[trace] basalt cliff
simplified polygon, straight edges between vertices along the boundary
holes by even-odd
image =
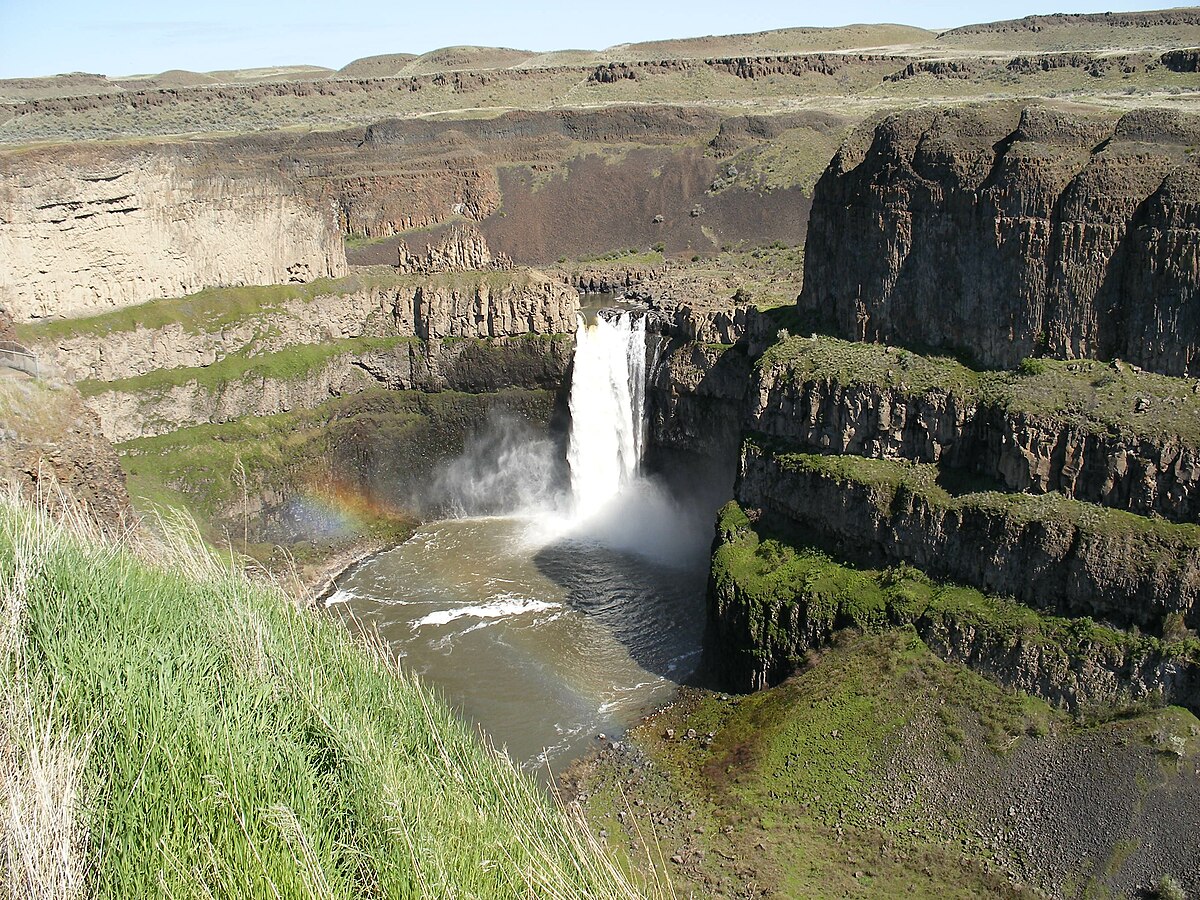
[[[1200,221],[1200,167],[1194,153],[1200,134],[1196,118],[1163,110],[1139,110],[1120,117],[1073,115],[1038,107],[991,107],[897,114],[843,147],[817,185],[807,247],[807,270],[799,307],[815,321],[849,339],[908,344],[965,354],[984,366],[1014,368],[1024,357],[1119,358],[1156,372],[1180,376],[1197,374],[1200,325],[1196,318]]]
[[[163,146],[136,150],[36,151],[0,155],[0,307],[15,321],[94,314],[156,298],[178,296],[216,285],[289,283],[346,275],[345,255],[332,208],[311,205],[288,181],[269,171],[247,172],[228,167],[211,147]]]

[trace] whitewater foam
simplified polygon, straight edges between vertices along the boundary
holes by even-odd
[[[414,622],[414,628],[430,625],[445,625],[462,618],[493,619],[509,618],[515,616],[561,608],[561,604],[543,601],[510,597],[499,598],[497,601],[486,604],[432,612]]]
[[[338,589],[326,597],[324,602],[326,606],[331,606],[346,603],[357,598],[358,595],[352,591],[342,589]]]

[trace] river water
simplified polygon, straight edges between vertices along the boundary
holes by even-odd
[[[449,463],[442,479],[449,506],[465,514],[427,523],[405,544],[366,560],[340,579],[330,602],[336,610],[379,633],[391,649],[523,767],[554,773],[597,743],[598,735],[617,737],[641,716],[670,700],[699,664],[712,511],[679,502],[659,483],[641,474],[646,376],[655,359],[641,320],[624,312],[579,328],[570,401],[572,424],[565,460],[558,445],[506,422],[484,430],[461,457]],[[510,515],[468,515],[474,510]]]
[[[559,769],[596,743],[598,733],[617,737],[640,716],[671,699],[677,683],[691,674],[697,663],[703,627],[704,566],[671,566],[594,543],[565,540],[542,543],[537,522],[519,518],[489,517],[437,521],[424,526],[406,544],[368,560],[342,581],[334,600],[366,626],[375,628],[411,670],[419,673],[524,767]]]

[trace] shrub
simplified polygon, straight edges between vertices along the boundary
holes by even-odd
[[[1164,874],[1159,879],[1156,888],[1156,895],[1163,900],[1187,900],[1186,894],[1178,880],[1168,874]]]
[[[1043,360],[1031,357],[1027,357],[1022,359],[1018,367],[1019,374],[1023,376],[1035,376],[1045,374],[1048,370],[1048,364]]]
[[[1173,642],[1186,640],[1192,636],[1192,632],[1187,626],[1184,614],[1180,611],[1172,611],[1165,616],[1162,631],[1162,639],[1167,642]]]

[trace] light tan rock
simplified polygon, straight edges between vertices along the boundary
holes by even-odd
[[[0,156],[0,306],[16,321],[89,315],[155,298],[185,295],[209,286],[298,282],[346,274],[345,252],[332,210],[314,209],[281,174],[216,165],[210,150],[185,144],[105,157],[102,153],[11,153]]]

